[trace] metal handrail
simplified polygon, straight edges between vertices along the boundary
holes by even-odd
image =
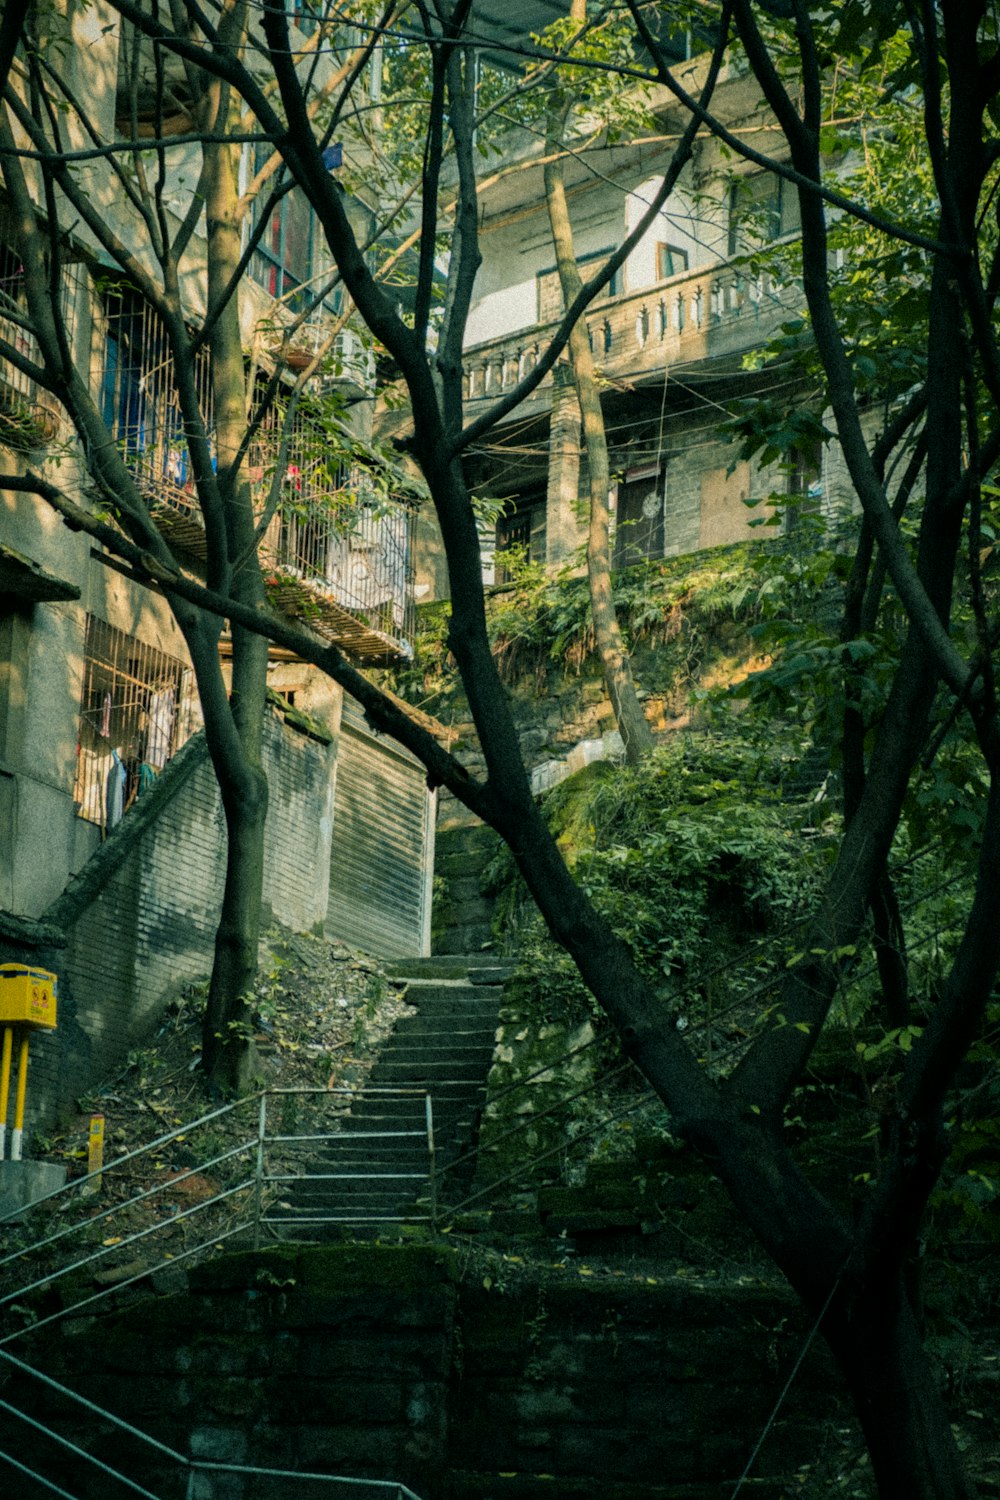
[[[184,1454],[157,1439],[7,1352],[0,1349],[0,1356],[20,1374],[36,1380],[89,1413],[131,1437],[188,1472],[188,1495],[193,1498],[193,1483],[199,1473],[220,1472],[250,1476],[316,1481],[344,1488],[363,1488],[383,1491],[394,1500],[420,1500],[403,1482],[270,1468],[201,1459]],[[155,1494],[114,1468],[5,1400],[0,1399],[0,1408],[66,1450],[146,1500],[160,1500]],[[40,1473],[0,1449],[0,1458],[66,1500],[77,1499]]]
[[[0,1257],[0,1268],[20,1262],[104,1224],[199,1175],[248,1156],[254,1167],[206,1198],[183,1209],[175,1207],[168,1220],[147,1225],[127,1235],[116,1236],[81,1255],[72,1255],[55,1269],[48,1268],[0,1295],[0,1309],[109,1257],[227,1204],[246,1203],[234,1221],[215,1226],[198,1244],[167,1254],[56,1310],[0,1337],[0,1350],[18,1338],[92,1304],[160,1270],[190,1260],[241,1232],[252,1233],[254,1249],[260,1249],[262,1227],[289,1227],[289,1222],[267,1214],[268,1189],[291,1181],[330,1180],[337,1178],[428,1180],[431,1203],[436,1198],[432,1102],[426,1091],[418,1088],[337,1089],[298,1087],[264,1090],[220,1108],[168,1132],[46,1195],[31,1207],[67,1205],[98,1186],[96,1179],[111,1177],[122,1168],[150,1155],[237,1110],[256,1106],[256,1124],[247,1138],[117,1203],[96,1209],[88,1216]],[[294,1173],[268,1169],[267,1153],[269,1146],[335,1142],[346,1138],[341,1130],[268,1133],[268,1104],[303,1096],[324,1103],[345,1100],[352,1104],[371,1096],[382,1098],[410,1097],[424,1100],[425,1123],[422,1129],[350,1132],[350,1140],[410,1137],[427,1141],[427,1173]],[[336,1212],[299,1215],[294,1222],[307,1225],[388,1221],[385,1215],[373,1212],[354,1214],[348,1219]]]

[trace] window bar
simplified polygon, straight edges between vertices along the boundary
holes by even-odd
[[[183,662],[93,616],[88,616],[74,797],[81,818],[107,827],[113,825],[139,795],[146,791],[157,774],[192,731],[192,673]]]

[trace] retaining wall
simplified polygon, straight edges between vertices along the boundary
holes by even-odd
[[[593,1277],[569,1272],[544,1285],[514,1260],[480,1261],[448,1248],[373,1244],[223,1256],[204,1268],[170,1273],[177,1291],[145,1300],[116,1315],[85,1319],[24,1357],[177,1449],[213,1460],[404,1481],[426,1500],[569,1500],[600,1494],[622,1500],[710,1500],[730,1494],[800,1348],[805,1330],[789,1293],[756,1281]],[[831,1389],[832,1367],[818,1342],[811,1348],[756,1465],[753,1493],[774,1500],[816,1454],[833,1425],[848,1420]],[[99,1455],[125,1463],[123,1444],[92,1425],[87,1444]],[[101,1490],[86,1488],[77,1464],[72,1492],[96,1500]],[[227,1480],[226,1500],[258,1493]],[[159,1492],[147,1458],[142,1482]]]

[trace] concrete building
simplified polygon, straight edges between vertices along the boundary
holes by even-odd
[[[798,225],[797,197],[782,179],[734,156],[704,131],[671,197],[585,317],[601,384],[612,471],[615,567],[753,537],[773,494],[797,497],[781,514],[786,527],[803,507],[832,516],[851,506],[851,491],[837,453],[807,443],[784,464],[767,467],[740,458],[737,446],[719,435],[719,427],[748,395],[761,394],[792,404],[800,395],[776,367],[751,358],[782,325],[800,316],[804,298],[793,273],[783,276],[755,265],[751,252],[767,243],[795,244]],[[543,144],[527,134],[507,141],[503,161],[486,160],[479,197],[480,265],[466,339],[466,421],[475,421],[531,371],[558,325],[562,304],[542,181]],[[579,562],[585,537],[586,471],[577,403],[565,355],[534,392],[468,452],[467,473],[490,519],[483,531],[484,581],[503,582],[502,550],[514,544],[553,568]],[[610,143],[581,119],[565,167],[576,255],[584,281],[618,248],[648,207],[688,116],[664,90],[652,98],[653,122],[641,139]],[[776,129],[761,110],[758,85],[732,65],[725,66],[712,107],[747,144],[764,153],[775,150]],[[446,597],[447,585],[439,543],[428,526],[418,545],[418,592],[422,598]],[[705,56],[675,65],[680,84],[696,95],[705,79]]]
[[[83,532],[73,531],[35,494],[0,490],[0,961],[40,962],[60,974],[61,1030],[39,1050],[31,1101],[40,1116],[63,1104],[146,1033],[172,992],[209,969],[225,852],[222,813],[200,735],[200,712],[191,661],[165,598],[135,581]],[[254,436],[245,458],[259,511],[279,493],[261,548],[271,603],[368,666],[407,658],[412,630],[411,508],[373,495],[363,472],[332,455],[329,434],[308,414],[281,421],[285,399],[301,367],[325,349],[311,390],[338,390],[357,432],[370,422],[370,360],[349,325],[336,287],[307,303],[307,289],[323,286],[330,274],[305,202],[292,192],[245,220],[263,231],[239,296],[247,364],[261,382],[283,368],[278,402]],[[378,955],[427,952],[429,945],[434,801],[416,760],[374,734],[330,682],[286,653],[273,652],[269,670],[272,703],[265,738],[271,787],[265,910],[291,927],[319,929]],[[42,215],[59,246],[58,297],[73,357],[162,534],[195,569],[206,549],[165,329],[85,225],[69,215],[57,229]],[[25,308],[24,266],[7,200],[0,195],[0,472],[40,472],[84,505],[93,503],[82,445],[63,411],[32,374],[40,349]],[[113,11],[100,5],[67,11],[66,75],[104,138],[147,126],[142,109],[145,59]],[[181,99],[178,120],[154,122],[160,134],[181,131],[182,143],[170,149],[162,209],[174,227],[189,209],[198,166]],[[150,262],[142,225],[106,162],[87,167],[89,192],[126,248]],[[205,242],[196,235],[185,257],[184,292],[192,318],[205,310]],[[212,423],[207,356],[194,363],[201,410]],[[66,111],[69,142],[84,139],[84,121]],[[249,180],[258,162],[248,146],[243,177]]]

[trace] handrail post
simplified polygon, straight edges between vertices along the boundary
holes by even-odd
[[[429,1158],[429,1179],[430,1217],[432,1230],[436,1232],[437,1226],[436,1154],[434,1136],[432,1099],[429,1091],[425,1096],[426,1123]]]
[[[266,1092],[262,1091],[260,1098],[258,1121],[258,1131],[255,1176],[254,1199],[254,1251],[260,1250],[260,1231],[263,1200],[264,1156],[266,1129]]]

